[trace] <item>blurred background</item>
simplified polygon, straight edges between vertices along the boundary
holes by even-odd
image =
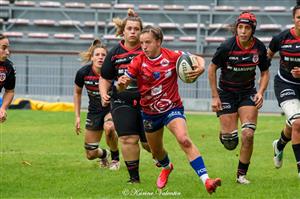
[[[176,50],[181,50],[204,55],[207,67],[217,47],[227,38],[232,36],[231,28],[241,11],[252,11],[257,17],[258,25],[254,34],[268,46],[272,36],[283,30],[293,26],[292,17],[292,9],[297,2],[293,0],[191,0],[149,0],[145,1],[133,0],[100,0],[70,1],[66,0],[44,1],[37,0],[33,1],[0,0],[0,31],[9,37],[11,44],[11,59],[14,63],[17,73],[16,98],[20,97],[53,102],[72,102],[75,73],[81,66],[78,53],[88,48],[94,38],[99,38],[107,45],[109,49],[121,39],[114,36],[115,31],[112,21],[114,17],[126,17],[128,8],[133,8],[142,18],[145,25],[155,25],[161,27],[165,37],[164,46]],[[185,84],[179,81],[181,95],[187,110],[192,111],[210,111],[210,90],[206,72],[194,84]],[[280,112],[273,92],[273,78],[279,67],[278,55],[272,62],[271,71],[271,79],[265,95],[265,102],[261,112]],[[88,100],[84,96],[83,107],[87,107]]]

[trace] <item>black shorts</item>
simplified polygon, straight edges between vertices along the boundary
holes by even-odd
[[[218,90],[219,95],[222,105],[222,111],[218,111],[217,114],[218,118],[221,115],[225,114],[236,113],[240,107],[245,106],[255,106],[255,102],[254,102],[253,98],[257,92],[255,89],[244,91],[238,93],[226,91],[219,89]]]
[[[300,85],[298,85],[286,82],[281,79],[280,78],[277,74],[274,78],[274,90],[278,103],[279,107],[281,103],[285,101],[295,99],[299,99],[300,101]]]
[[[92,113],[88,112],[86,120],[86,124],[85,128],[89,130],[95,130],[93,131],[103,130],[104,120],[105,116],[109,113],[109,110],[105,111],[103,111],[99,113]]]
[[[147,142],[143,126],[143,121],[142,119],[140,106],[137,104],[134,105],[126,103],[123,101],[114,100],[116,101],[111,101],[111,112],[115,128],[119,137],[123,136],[132,135],[139,135],[141,143],[142,142]]]

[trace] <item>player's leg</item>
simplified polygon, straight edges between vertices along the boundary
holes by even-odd
[[[99,114],[94,114],[88,113],[87,115],[86,124],[85,129],[86,127],[85,134],[85,145],[86,155],[87,159],[92,160],[98,158],[100,158],[100,166],[103,167],[107,167],[109,163],[108,161],[109,151],[105,149],[99,148],[99,143],[101,139],[102,135],[102,134],[101,115]]]
[[[130,178],[128,183],[140,183],[139,168],[139,157],[140,153],[139,140],[139,133],[140,129],[136,126],[137,117],[140,112],[139,110],[131,106],[122,104],[123,105],[117,105],[113,107],[112,111],[111,111],[116,131],[117,131],[119,142],[121,146],[122,155],[126,165]]]
[[[119,170],[120,166],[119,158],[118,141],[118,137],[115,131],[115,130],[111,114],[109,113],[107,114],[106,114],[104,118],[104,122],[103,126],[105,134],[106,142],[110,149],[111,155],[111,160],[110,167],[109,165],[110,170]]]
[[[219,178],[214,179],[210,179],[207,172],[203,159],[198,149],[193,143],[188,134],[188,132],[185,118],[184,114],[183,109],[180,109],[176,108],[170,111],[169,111],[165,121],[165,123],[167,127],[172,133],[175,137],[181,148],[185,153],[189,161],[191,166],[202,181],[205,186],[207,190],[210,194],[214,192],[215,192],[216,188],[221,185],[221,179]]]
[[[250,160],[252,155],[253,150],[254,134],[256,127],[258,112],[257,108],[254,106],[243,106],[239,108],[238,113],[240,118],[241,124],[241,142],[240,155],[238,167],[237,172],[237,182],[241,184],[248,184],[251,182],[245,178],[250,164]]]

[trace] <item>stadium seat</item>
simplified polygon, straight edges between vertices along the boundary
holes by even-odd
[[[208,27],[210,29],[228,29],[230,26],[230,24],[216,23],[214,24],[209,24]]]
[[[28,19],[14,18],[12,18],[8,20],[8,23],[12,24],[25,25],[29,25],[30,24],[30,20]]]
[[[229,6],[224,5],[220,6],[215,6],[214,9],[216,11],[224,11],[228,12],[235,11],[235,7],[233,6]]]
[[[137,7],[141,10],[159,10],[160,8],[160,6],[155,4],[142,4]]]
[[[74,20],[62,20],[58,22],[59,25],[64,26],[73,26],[78,25],[76,26],[80,25],[80,21]]]
[[[90,6],[90,8],[97,9],[110,9],[111,8],[111,4],[105,3],[91,3]]]
[[[110,27],[114,27],[115,26],[114,22],[110,21],[112,22],[108,22],[107,26]]]
[[[219,36],[207,36],[206,38],[205,36],[205,41],[211,43],[219,43],[225,41],[225,37]]]
[[[49,34],[47,33],[36,32],[33,32],[29,33],[26,35],[30,38],[49,38]]]
[[[259,40],[265,43],[269,43],[271,41],[272,37],[258,37]]]
[[[9,6],[9,1],[4,0],[0,0],[0,6]]]
[[[37,25],[46,26],[52,26],[56,25],[56,21],[48,19],[35,19],[34,21],[33,19],[33,24]]]
[[[294,27],[294,24],[288,24],[284,27],[287,29],[291,29],[290,28]]]
[[[126,9],[132,8],[133,9],[134,8],[134,4],[129,4],[122,3],[118,4],[115,4],[113,7],[116,9],[123,9],[128,10]]]
[[[152,26],[156,25],[154,23],[150,22],[143,22],[143,25],[144,27],[148,25]]]
[[[185,42],[196,42],[196,37],[194,36],[180,36],[179,39],[180,41]]]
[[[86,4],[81,2],[66,2],[64,5],[65,8],[86,8]]]
[[[61,7],[61,3],[60,2],[50,1],[43,1],[39,2],[39,4],[40,7],[45,7],[54,8]]]
[[[180,25],[176,23],[167,22],[165,23],[158,23],[158,25],[161,29],[162,28],[170,29],[179,27]]]
[[[54,38],[59,39],[74,39],[75,37],[75,35],[71,33],[55,33],[54,36]]]
[[[85,40],[93,40],[95,38],[93,34],[80,34],[79,37],[80,39]]]
[[[258,29],[263,31],[266,30],[266,31],[273,30],[280,30],[282,29],[282,25],[280,24],[260,24],[258,27]]]
[[[105,22],[103,21],[96,21],[98,22],[94,21],[84,21],[84,26],[91,27],[93,27],[97,25],[103,27],[105,27]]]
[[[4,32],[3,34],[8,37],[15,37],[19,38],[23,37],[24,34],[21,32]]]
[[[238,8],[240,9],[238,10],[243,11],[247,11],[256,12],[261,11],[261,7],[257,6],[242,6]]]
[[[14,4],[15,6],[30,7],[34,7],[35,6],[35,2],[33,1],[15,1]]]
[[[205,25],[201,23],[200,24],[196,23],[185,23],[184,25],[183,23],[183,28],[188,29],[197,29],[198,28],[198,24],[200,28],[205,28]]]
[[[286,11],[286,7],[284,6],[265,6],[263,10],[263,11],[270,12],[285,12]]]
[[[3,24],[4,22],[4,21],[1,17],[0,19],[0,24]]]
[[[210,6],[204,5],[190,5],[189,7],[188,5],[188,10],[193,11],[209,11],[210,10]]]
[[[171,35],[164,35],[164,41],[169,42],[170,41],[174,41],[175,39],[175,37]]]
[[[165,10],[176,11],[180,11],[184,10],[185,7],[183,5],[179,5],[173,4],[175,5],[167,5],[163,6],[164,11]]]
[[[104,34],[103,39],[108,40],[121,40],[122,38],[121,37],[117,37],[114,35],[105,35]]]

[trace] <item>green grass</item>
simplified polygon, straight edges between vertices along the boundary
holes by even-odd
[[[174,171],[170,176],[167,188],[160,194],[156,191],[155,182],[160,170],[154,167],[150,154],[142,150],[140,172],[142,183],[138,185],[127,185],[127,172],[123,162],[119,171],[112,171],[98,168],[96,161],[89,161],[85,158],[83,146],[83,135],[76,136],[73,129],[74,119],[73,113],[57,112],[21,111],[10,110],[8,121],[0,126],[1,139],[0,186],[0,198],[119,198],[227,198],[280,198],[285,199],[300,198],[300,181],[297,177],[295,158],[289,143],[285,150],[283,167],[279,170],[274,169],[273,162],[272,141],[277,138],[284,123],[284,117],[276,116],[260,116],[257,130],[255,134],[255,145],[248,176],[252,183],[248,185],[239,185],[235,183],[235,176],[238,160],[239,150],[229,151],[225,150],[218,140],[219,123],[215,115],[187,115],[190,136],[202,152],[210,177],[222,177],[222,186],[211,196],[207,194],[202,184],[190,166],[185,156],[178,146],[173,136],[166,130],[164,139],[166,148],[175,167]],[[104,139],[100,143],[104,147]]]

